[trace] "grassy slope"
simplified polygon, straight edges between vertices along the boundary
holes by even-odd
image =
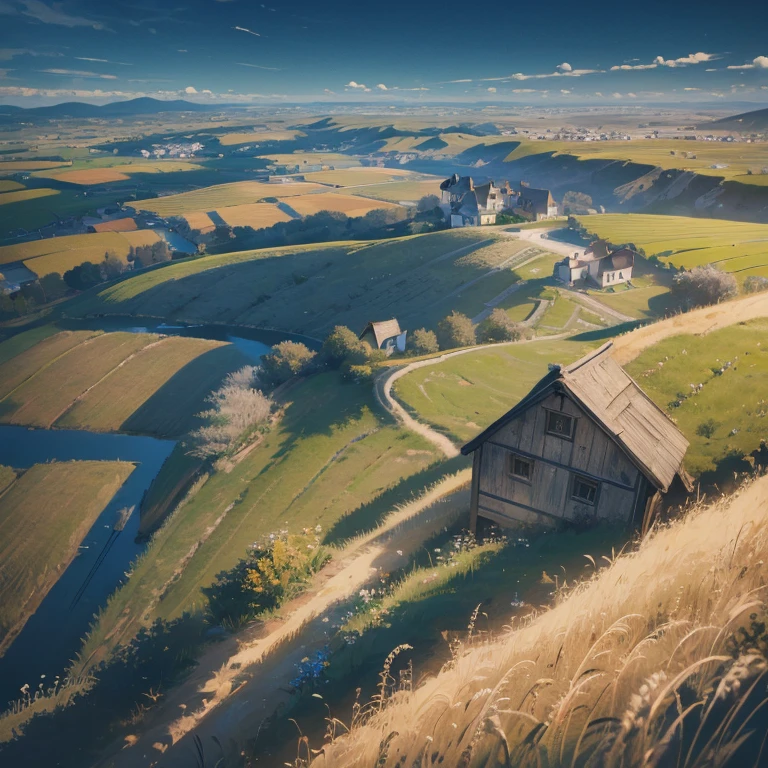
[[[439,196],[440,191],[439,186],[442,179],[436,178],[432,180],[400,181],[377,184],[369,184],[358,187],[349,187],[345,189],[345,193],[394,202],[408,201],[417,202],[425,195],[434,195]]]
[[[643,353],[626,367],[628,371],[659,406],[671,414],[691,444],[686,456],[686,467],[695,475],[714,469],[732,453],[739,457],[759,447],[760,439],[768,439],[768,320],[755,320],[748,323],[736,325],[701,336],[677,336],[666,339]],[[711,438],[696,433],[699,426],[712,418],[717,425]],[[692,396],[691,384],[705,384],[699,394]],[[733,365],[717,376],[712,369],[718,370],[729,361]],[[686,397],[681,402],[678,392]]]
[[[157,616],[168,618],[204,604],[200,588],[211,583],[217,572],[234,564],[252,542],[281,527],[296,531],[319,524],[327,529],[346,513],[362,507],[357,531],[370,524],[370,502],[383,494],[389,509],[425,483],[417,473],[439,459],[433,447],[414,434],[397,429],[371,410],[373,399],[370,385],[344,383],[336,373],[312,376],[291,388],[285,416],[276,428],[230,472],[217,472],[154,537],[149,552],[135,568],[132,577],[110,602],[82,654],[87,659],[119,621],[120,629],[109,642],[125,641],[143,623]],[[354,523],[347,528],[350,535],[355,533]],[[157,594],[164,595],[158,605]]]
[[[324,211],[340,212],[352,217],[363,216],[372,210],[381,209],[389,209],[402,210],[398,205],[389,202],[368,200],[363,197],[332,192],[291,197],[286,201],[289,206],[302,216],[309,216]]]
[[[16,478],[14,470],[10,467],[0,465],[0,496],[12,485]]]
[[[556,340],[492,348],[454,357],[435,365],[415,370],[397,381],[394,387],[395,396],[420,418],[461,443],[470,439],[517,403],[546,372],[549,363],[568,363],[577,359],[594,345],[568,340]]]
[[[133,470],[133,464],[122,462],[92,462],[88,461],[36,465],[26,471],[0,499],[0,646],[14,628],[17,632],[23,622],[37,607],[77,552],[78,545],[100,513]]]
[[[0,205],[5,205],[17,203],[21,203],[26,201],[40,198],[59,194],[57,190],[46,188],[37,188],[35,189],[28,189],[6,192],[0,195]]]
[[[749,275],[768,275],[768,225],[696,218],[638,214],[607,214],[596,216],[580,216],[576,217],[589,232],[617,244],[629,242],[644,250],[646,256],[657,256],[664,262],[689,269],[696,266],[712,263],[727,272],[733,272],[740,282]]]
[[[520,251],[526,244],[513,240],[497,240],[494,234],[477,229],[470,231],[453,231],[375,242],[269,249],[201,258],[175,264],[135,276],[99,291],[93,291],[68,306],[71,314],[101,313],[142,314],[279,328],[321,336],[338,323],[361,329],[368,320],[397,316],[402,327],[411,330],[423,325],[432,327],[454,308],[473,316],[484,309],[484,304],[518,279],[510,268],[486,277],[467,290],[460,290],[463,284],[481,276]],[[469,253],[473,246],[486,242],[488,247]]]

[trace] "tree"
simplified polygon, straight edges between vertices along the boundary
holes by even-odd
[[[355,365],[365,364],[369,357],[370,347],[364,342],[350,329],[344,326],[336,326],[324,341],[321,352],[321,357],[332,367],[337,368],[347,361]]]
[[[271,385],[276,386],[286,381],[293,376],[305,373],[316,356],[316,352],[310,351],[304,344],[288,341],[277,343],[272,348],[272,352],[262,357],[261,363],[265,378]]]
[[[733,297],[738,293],[737,283],[733,275],[721,271],[711,265],[697,267],[689,271],[681,272],[674,276],[671,290],[672,294],[679,301],[680,305],[688,308],[715,304]]]
[[[439,346],[436,334],[432,331],[421,328],[416,330],[410,335],[409,344],[411,350],[413,354],[418,356],[422,355],[431,354],[439,351]]]
[[[68,286],[77,290],[85,290],[103,281],[103,278],[99,266],[88,261],[64,273],[63,279]]]
[[[430,194],[422,197],[417,204],[417,211],[421,213],[425,213],[433,210],[440,205],[440,200],[435,194]]]
[[[125,265],[113,252],[107,252],[102,266],[103,275],[106,280],[114,279],[120,276],[125,270]]]
[[[439,323],[437,337],[439,342],[440,348],[444,349],[458,347],[470,346],[476,344],[476,333],[475,328],[470,318],[463,314],[453,311],[450,315],[445,318]]]
[[[480,323],[477,329],[477,337],[479,342],[486,343],[493,343],[507,341],[516,341],[523,337],[523,328],[511,319],[503,309],[497,308],[492,311],[491,315]]]
[[[155,243],[151,246],[151,263],[160,263],[170,261],[172,258],[172,254],[165,240],[161,240]]]
[[[755,275],[753,275],[746,278],[744,282],[744,293],[756,293],[768,290],[768,278]]]
[[[47,301],[55,300],[66,294],[68,288],[61,275],[54,272],[43,276],[39,280],[40,285]]]

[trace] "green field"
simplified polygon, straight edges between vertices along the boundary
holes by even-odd
[[[293,532],[320,524],[325,532],[345,515],[347,535],[370,529],[397,504],[436,480],[440,475],[423,470],[441,460],[435,448],[420,437],[394,426],[376,410],[370,385],[345,383],[337,373],[325,373],[307,378],[289,390],[285,416],[263,441],[229,472],[214,473],[178,515],[173,516],[154,537],[149,552],[135,568],[131,579],[111,600],[81,656],[88,657],[112,632],[118,617],[130,614],[130,619],[109,640],[110,644],[123,641],[156,616],[168,618],[205,605],[200,588],[211,583],[218,572],[235,564],[252,542],[283,527]]]
[[[6,180],[0,180],[0,193],[4,193],[12,191],[23,190],[25,186],[17,182]]]
[[[168,437],[180,436],[198,423],[195,415],[204,408],[204,401],[228,373],[247,364],[249,360],[232,344],[198,339],[126,333],[95,334],[83,331],[62,333],[42,339],[36,346],[20,351],[0,366],[0,422],[46,427],[51,426],[99,431],[120,431]],[[0,356],[16,340],[12,339],[0,345]]]
[[[263,250],[201,258],[142,273],[100,291],[94,291],[69,305],[68,313],[135,314],[192,319],[275,328],[323,337],[338,323],[361,329],[369,320],[396,316],[404,328],[412,330],[421,326],[433,327],[453,309],[474,316],[485,308],[485,303],[517,280],[512,260],[508,268],[488,274],[493,267],[529,252],[529,244],[477,229],[452,231],[367,243],[350,243]]]
[[[315,182],[343,187],[384,183],[412,175],[409,171],[397,169],[367,167],[361,168],[322,171],[305,174],[305,179],[309,182]]]
[[[437,176],[434,180],[398,181],[381,184],[371,184],[360,187],[352,187],[345,190],[348,194],[360,195],[371,198],[393,202],[417,202],[426,195],[433,195],[440,196],[439,184],[443,180]]]
[[[440,363],[415,370],[396,381],[393,389],[396,397],[416,416],[460,443],[468,441],[518,402],[547,371],[549,363],[569,363],[579,358],[597,344],[567,340],[543,341],[538,341],[482,350],[452,357]]]
[[[729,474],[729,457],[739,458],[759,447],[761,438],[768,440],[768,320],[762,319],[732,326],[701,336],[678,336],[666,339],[643,353],[627,366],[627,370],[656,403],[670,414],[691,443],[685,461],[686,467],[694,476],[717,469]],[[710,419],[714,421],[713,433],[710,438],[696,433]],[[698,395],[693,393],[692,385],[704,384]],[[736,462],[730,469],[745,469]],[[719,372],[730,361],[730,366]]]
[[[549,153],[574,156],[581,160],[604,159],[649,165],[667,170],[675,169],[695,172],[699,174],[719,177],[746,184],[766,184],[766,177],[759,175],[766,164],[766,145],[762,143],[751,144],[673,140],[639,140],[628,141],[572,142],[552,141],[525,141],[504,159],[508,162],[518,160],[528,156]],[[712,165],[725,165],[725,168],[713,168]],[[754,175],[747,175],[750,169]]]
[[[642,214],[606,214],[575,217],[589,233],[617,244],[631,243],[643,250],[647,257],[655,256],[665,263],[688,269],[710,263],[725,271],[733,273],[740,282],[749,275],[768,275],[768,225],[710,219]]]
[[[150,245],[159,241],[160,237],[156,232],[149,230],[139,230],[131,232],[107,232],[67,236],[38,240],[0,247],[0,265],[23,260],[24,265],[39,276],[55,272],[61,274],[85,262],[100,263],[109,251],[125,262],[131,246]]]
[[[0,653],[6,647],[28,618],[37,608],[76,554],[79,545],[98,516],[133,470],[132,463],[89,461],[36,465],[24,472],[0,498]]]
[[[46,188],[37,188],[35,189],[24,189],[16,191],[10,191],[0,194],[0,206],[22,203],[30,200],[60,194],[57,190]]]

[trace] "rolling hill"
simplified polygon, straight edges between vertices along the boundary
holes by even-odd
[[[714,128],[722,130],[735,130],[745,132],[758,132],[768,130],[768,108],[764,108],[720,119],[698,127],[703,128]]]
[[[26,108],[0,105],[0,120],[13,121],[41,118],[79,118],[127,116],[173,112],[200,112],[209,110],[213,107],[184,100],[160,100],[149,97],[143,97],[101,105],[96,105],[79,102],[68,102],[49,106]]]

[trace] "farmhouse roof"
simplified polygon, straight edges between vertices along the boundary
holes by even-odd
[[[520,205],[525,208],[529,208],[536,213],[547,214],[547,208],[555,204],[549,189],[539,189],[526,186],[522,186],[519,201]]]
[[[479,211],[479,206],[477,196],[475,191],[471,191],[464,194],[457,204],[458,212],[459,213],[465,216],[477,216]]]
[[[449,190],[454,195],[460,194],[471,191],[474,187],[473,180],[470,176],[460,177],[455,172],[453,175],[441,183],[440,188],[442,190]]]
[[[612,253],[606,257],[600,260],[599,268],[599,272],[627,269],[634,265],[634,252],[627,248],[622,248]]]
[[[591,255],[593,260],[602,259],[609,255],[608,244],[606,240],[602,239],[599,239],[592,242],[585,250],[585,254]]]
[[[381,348],[382,343],[388,339],[397,336],[401,334],[401,330],[397,319],[394,318],[386,321],[370,321],[360,335],[361,340],[369,331],[373,333],[378,348]]]
[[[473,452],[500,428],[553,392],[564,392],[586,411],[611,439],[621,447],[646,478],[662,491],[666,491],[677,474],[687,486],[688,479],[682,464],[689,443],[676,426],[659,407],[655,405],[637,384],[616,362],[610,353],[612,341],[569,366],[552,366],[550,371],[521,402],[461,449],[465,455]]]
[[[474,190],[477,200],[478,206],[484,208],[488,208],[488,197],[492,189],[496,189],[492,180],[482,185],[476,186]]]

